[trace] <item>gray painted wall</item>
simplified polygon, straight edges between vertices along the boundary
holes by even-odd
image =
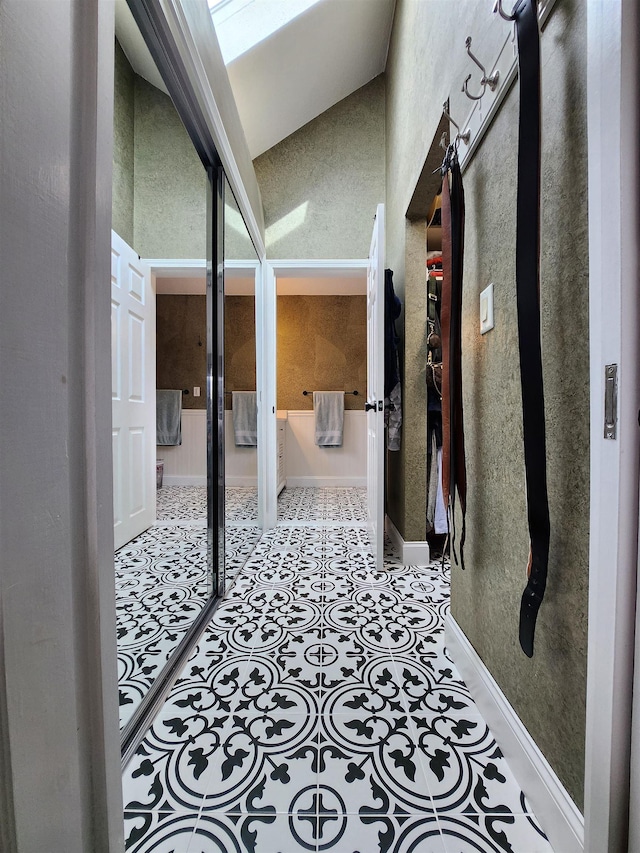
[[[0,198],[0,246],[3,292],[0,320],[0,542],[0,674],[0,781],[0,847],[8,853],[115,851],[123,849],[114,602],[111,445],[110,306],[108,279],[110,248],[114,43],[112,3],[3,0],[0,6]]]
[[[452,569],[452,613],[578,805],[582,807],[584,771],[589,493],[588,276],[586,123],[586,12],[584,4],[559,0],[542,36],[543,83],[542,302],[549,486],[552,532],[548,591],[538,622],[535,657],[530,661],[521,652],[517,638],[517,622],[528,554],[523,468],[514,271],[518,89],[512,90],[465,174],[466,224],[463,336],[464,404],[469,490],[467,570]],[[477,2],[427,3],[398,0],[387,74],[387,179],[388,261],[409,289],[414,250],[404,217],[441,115],[439,106],[450,93],[452,116],[463,116],[469,110],[458,90],[471,67],[465,55],[463,38],[470,33],[489,62],[508,27]],[[396,511],[400,529],[412,529],[409,466],[418,461],[418,444],[392,474],[400,478]],[[495,331],[479,336],[478,293],[492,280],[495,284]],[[423,314],[405,313],[405,347],[416,329],[422,334]]]
[[[254,164],[264,206],[268,257],[282,259],[363,258],[368,256],[376,205],[384,200],[385,186],[384,129],[384,78],[378,77],[256,159]]]

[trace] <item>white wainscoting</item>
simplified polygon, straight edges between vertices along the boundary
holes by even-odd
[[[225,482],[228,487],[257,487],[257,447],[237,447],[234,440],[233,423],[233,414],[232,410],[225,410]]]
[[[164,474],[163,481],[165,485],[191,485],[206,486],[206,410],[182,410],[182,444],[178,446],[156,446],[157,459],[164,459]]]
[[[367,465],[367,446],[366,415],[364,411],[357,410],[344,412],[344,431],[342,447],[319,447],[315,445],[315,420],[313,411],[289,411],[287,417],[286,440],[286,481],[288,486],[333,487],[366,487]]]

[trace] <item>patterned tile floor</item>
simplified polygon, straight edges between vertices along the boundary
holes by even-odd
[[[361,518],[363,495],[350,494],[355,510],[350,518],[341,499],[341,523],[289,519],[264,535],[215,613],[169,697],[123,775],[126,851],[168,853],[287,853],[328,850],[337,853],[462,853],[500,851],[515,853],[551,853],[551,849],[492,736],[443,646],[443,622],[449,599],[449,572],[439,564],[423,568],[402,566],[388,549],[383,571],[375,570]],[[284,494],[285,512],[310,502],[329,507],[331,496]]]
[[[157,491],[157,524],[117,551],[115,555],[117,631],[119,680],[120,726],[125,725],[179,643],[208,598],[206,515],[206,487],[168,486]],[[231,584],[259,540],[261,532],[253,520],[257,511],[257,492],[251,489],[226,489],[225,567],[227,584]]]

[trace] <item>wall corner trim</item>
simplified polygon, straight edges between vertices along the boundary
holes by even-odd
[[[398,553],[404,566],[426,566],[430,564],[430,549],[428,541],[405,541],[389,517],[385,515],[385,530]]]
[[[516,779],[532,806],[536,816],[549,839],[552,848],[563,853],[584,853],[584,818],[498,685],[453,617],[449,615],[445,622],[445,640],[451,656],[469,689],[473,698],[497,741]]]

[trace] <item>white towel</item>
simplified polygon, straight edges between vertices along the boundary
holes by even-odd
[[[156,389],[156,418],[157,436],[156,445],[173,446],[181,445],[181,426],[182,390],[176,390]]]
[[[232,402],[235,446],[257,446],[257,395],[255,391],[232,391]]]
[[[320,446],[342,446],[343,440],[344,408],[344,391],[314,391],[313,400],[315,415],[315,445]]]

